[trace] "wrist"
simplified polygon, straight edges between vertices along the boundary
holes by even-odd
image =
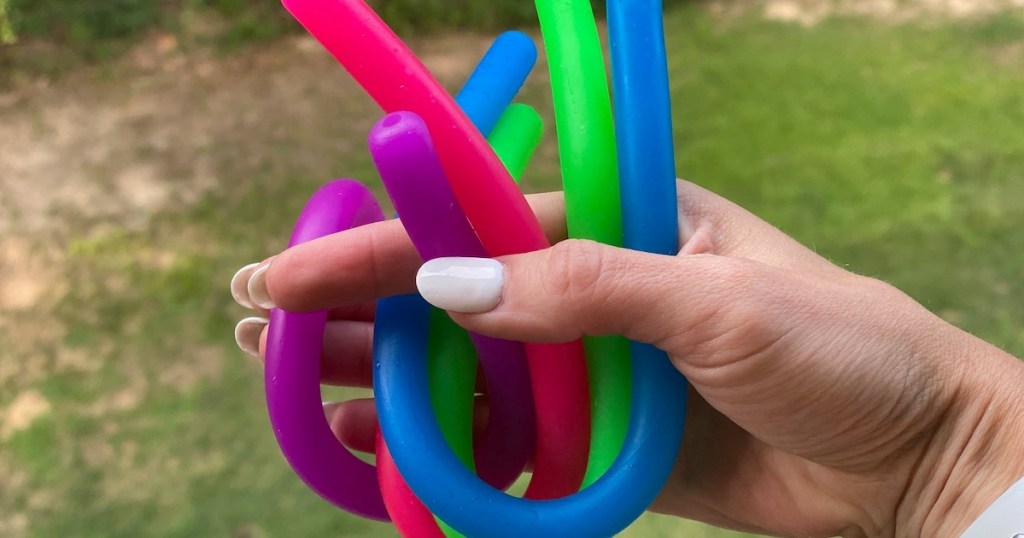
[[[983,343],[961,360],[963,370],[945,419],[937,428],[926,452],[919,462],[899,510],[904,513],[896,536],[925,536],[958,537],[998,498],[1024,475],[1024,458],[1019,457],[1024,447],[1024,396],[1019,391],[1024,384],[1024,363]]]

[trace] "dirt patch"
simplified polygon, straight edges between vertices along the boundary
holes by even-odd
[[[175,362],[168,365],[159,374],[158,381],[161,385],[168,386],[180,392],[187,391],[203,381],[215,381],[219,379],[224,365],[222,359],[222,349],[213,347],[205,347],[189,352],[194,356],[194,360]]]
[[[83,407],[81,411],[84,415],[96,417],[104,417],[112,413],[129,411],[138,406],[145,396],[147,391],[147,384],[141,372],[137,372],[129,378],[129,384],[116,392],[112,392]]]
[[[989,54],[995,64],[1004,68],[1020,70],[1024,67],[1024,40],[1019,42],[1011,43],[990,48]]]
[[[28,528],[29,520],[27,515],[23,513],[16,513],[9,516],[0,516],[0,534],[6,536],[17,537],[26,536]]]
[[[49,401],[39,392],[35,390],[28,390],[20,393],[8,406],[3,414],[2,426],[0,424],[0,439],[8,439],[13,435],[28,428],[37,420],[49,414],[51,407]]]
[[[16,499],[25,495],[29,479],[27,474],[24,470],[19,468],[10,455],[0,451],[0,491],[4,492],[3,500]],[[0,503],[0,509],[8,508],[8,510],[0,512],[0,536],[15,538],[20,538],[28,535],[28,531],[30,524],[30,519],[27,513],[23,512],[23,508],[13,509],[13,505]]]
[[[1024,0],[764,0],[759,2],[743,3],[727,0],[717,0],[709,3],[709,9],[714,13],[724,16],[733,16],[757,10],[767,19],[811,26],[830,16],[862,16],[892,22],[904,22],[924,19],[962,19],[986,17],[1012,10],[1024,9]]]
[[[27,238],[11,235],[0,236],[0,270],[5,275],[0,281],[0,311],[11,312],[23,312],[35,308],[52,304],[61,298],[66,291],[66,283],[61,276],[61,270],[53,255],[40,248]]]

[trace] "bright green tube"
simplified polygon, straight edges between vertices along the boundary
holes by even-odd
[[[428,341],[429,366],[428,371],[432,399],[442,434],[460,460],[470,469],[474,469],[473,446],[472,440],[473,406],[477,368],[476,352],[467,332],[453,322],[444,310],[432,309],[430,323],[431,332]]]
[[[590,0],[535,0],[548,59],[570,237],[592,240],[620,247],[623,243],[616,149],[610,97],[602,49]],[[631,379],[631,371],[628,341],[616,336],[584,339],[587,354],[592,406],[592,430],[591,451],[584,486],[591,484],[609,468],[621,449],[628,426]]]
[[[543,120],[537,111],[528,105],[515,103],[508,107],[499,120],[488,139],[499,158],[509,171],[513,178],[518,181],[522,176],[536,148],[540,143],[543,132]]]
[[[428,376],[432,401],[442,434],[457,456],[470,470],[474,469],[473,444],[473,410],[477,372],[477,358],[475,350],[467,332],[453,322],[446,312],[431,308],[430,331],[428,342]],[[440,519],[435,518],[443,533],[450,538],[463,537]]]

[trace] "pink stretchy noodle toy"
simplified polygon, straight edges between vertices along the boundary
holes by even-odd
[[[489,255],[498,256],[538,250],[550,246],[537,220],[503,165],[455,102],[422,64],[381,19],[361,0],[282,0],[285,7],[349,72],[355,79],[386,112],[411,111],[422,117],[428,127],[453,190]],[[590,412],[586,368],[580,341],[563,344],[527,344],[526,348],[534,394],[538,430],[534,474],[526,494],[530,498],[557,498],[571,494],[579,488],[586,469],[590,438]]]
[[[378,427],[375,440],[378,482],[388,510],[393,516],[392,521],[402,537],[428,538],[444,538],[445,536],[431,513],[419,500],[405,482],[396,466],[382,435]]]

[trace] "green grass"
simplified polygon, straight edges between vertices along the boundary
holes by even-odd
[[[841,265],[892,282],[946,318],[1020,356],[1024,354],[1024,235],[1017,232],[1024,224],[1024,102],[1020,18],[998,17],[987,21],[896,26],[858,19],[836,19],[806,29],[745,17],[718,21],[694,6],[672,10],[668,20],[680,174],[737,201]],[[0,458],[22,475],[0,495],[0,514],[26,514],[29,537],[230,536],[388,536],[388,526],[361,521],[328,507],[297,480],[277,453],[264,411],[259,367],[235,350],[230,331],[242,311],[231,303],[225,284],[235,268],[280,249],[303,199],[325,178],[342,175],[374,179],[361,142],[373,116],[355,105],[315,126],[283,123],[257,146],[265,150],[252,158],[249,145],[232,139],[214,142],[222,185],[196,204],[160,215],[144,230],[108,232],[69,242],[73,286],[57,313],[68,332],[39,352],[54,356],[71,351],[103,358],[96,370],[56,372],[34,386],[52,402],[56,411],[0,444]],[[737,535],[663,517],[645,517],[627,535],[724,537]],[[550,135],[540,161],[525,182],[532,191],[556,188]],[[541,73],[524,96],[549,116]],[[174,375],[195,377],[188,383],[177,382]]]

